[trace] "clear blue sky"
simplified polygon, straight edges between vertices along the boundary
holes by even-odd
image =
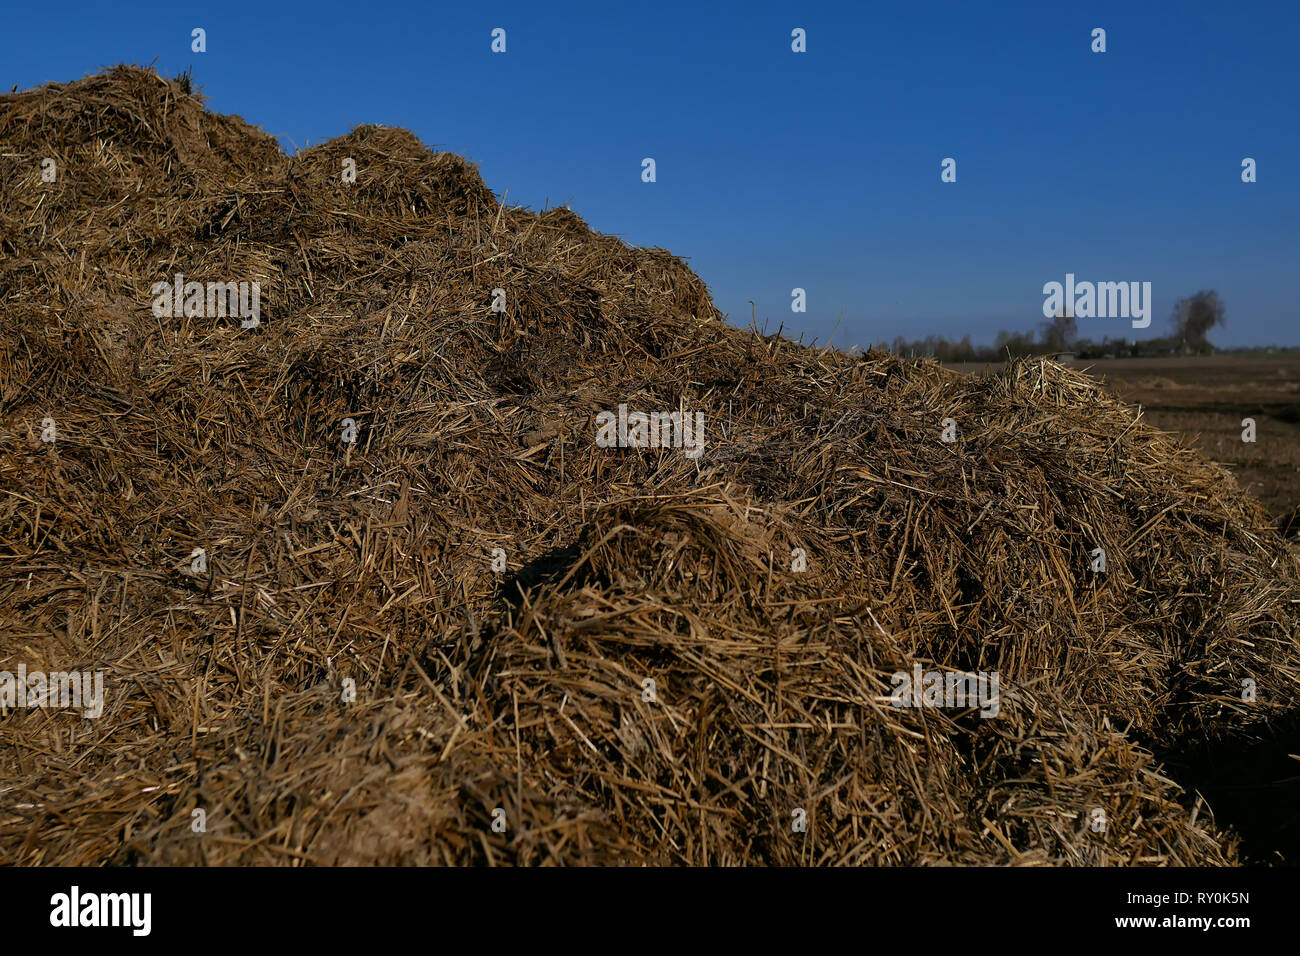
[[[240,114],[294,149],[372,122],[409,128],[428,144],[468,156],[497,194],[533,209],[567,202],[594,227],[640,245],[661,245],[689,260],[735,323],[748,324],[752,298],[761,320],[818,338],[842,346],[931,333],[990,342],[997,328],[1028,329],[1042,320],[1043,284],[1073,272],[1080,280],[1153,282],[1153,334],[1164,334],[1173,301],[1203,288],[1217,288],[1227,305],[1228,326],[1212,336],[1221,344],[1300,343],[1300,65],[1300,2],[924,3],[649,3],[128,3],[8,4],[0,47],[3,88],[71,80],[120,62],[152,64],[169,76],[190,67],[214,110]],[[1133,335],[1127,320],[1080,319],[1084,335]],[[808,313],[790,312],[793,287],[807,289]],[[957,159],[957,183],[940,183],[940,161]],[[191,53],[190,30],[206,28],[208,52]],[[1107,29],[1107,53],[1090,52],[1092,28]],[[1241,183],[1241,159],[1258,162],[1258,183]],[[508,31],[505,55],[489,51],[494,27]],[[658,182],[641,182],[642,158],[656,158]],[[807,30],[808,53],[790,51],[794,27]]]

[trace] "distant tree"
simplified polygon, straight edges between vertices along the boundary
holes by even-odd
[[[1213,328],[1225,323],[1225,308],[1217,292],[1213,290],[1204,290],[1176,302],[1171,318],[1175,339],[1183,350],[1200,353],[1214,351],[1207,338],[1207,333]]]
[[[1034,340],[1032,334],[999,332],[997,345],[1000,358],[1009,354],[1012,357],[1021,357],[1033,354],[1040,351]]]
[[[960,362],[968,362],[976,360],[976,350],[970,340],[969,334],[966,334],[961,340],[953,349],[953,361]]]
[[[1078,335],[1077,322],[1070,312],[1064,308],[1049,322],[1041,324],[1041,332],[1043,349],[1048,352],[1061,352],[1072,348]]]

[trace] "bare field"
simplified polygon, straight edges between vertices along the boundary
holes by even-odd
[[[1300,355],[1254,356],[1217,355],[1201,357],[1090,360],[1070,364],[1108,384],[1121,399],[1142,407],[1145,419],[1157,428],[1184,436],[1189,443],[1211,459],[1230,468],[1242,486],[1287,526],[1300,506]],[[962,363],[949,366],[962,373],[986,373],[998,367],[983,363]],[[1256,424],[1256,442],[1242,441],[1244,418],[1253,418]]]

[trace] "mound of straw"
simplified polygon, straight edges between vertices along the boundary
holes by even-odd
[[[0,859],[23,864],[1233,864],[1244,860],[1239,835],[1165,765],[1177,753],[1254,746],[1289,715],[1299,684],[1300,567],[1264,512],[1221,470],[1152,428],[1084,376],[1047,361],[1020,361],[992,378],[962,378],[931,364],[814,348],[726,325],[700,279],[677,257],[593,232],[571,211],[505,207],[464,159],[428,150],[405,130],[368,126],[287,159],[273,139],[237,118],[210,114],[185,80],[124,67],[0,98],[0,670],[104,672],[104,713],[13,706],[0,713]],[[236,316],[154,316],[152,286],[179,273],[188,280],[260,283],[261,324],[247,329]],[[597,446],[597,415],[618,408],[703,413],[704,450]],[[998,673],[999,709],[892,706],[895,672]]]

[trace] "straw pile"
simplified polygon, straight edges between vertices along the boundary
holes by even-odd
[[[368,126],[290,158],[243,120],[209,114],[184,80],[124,67],[0,98],[0,670],[103,670],[104,715],[14,707],[0,714],[0,859],[29,864],[638,863],[671,864],[1229,864],[1243,860],[1240,837],[1166,767],[1180,752],[1247,747],[1274,734],[1297,692],[1300,567],[1265,515],[1224,472],[1152,429],[1082,375],[1045,361],[1019,362],[996,377],[966,380],[930,364],[816,349],[725,324],[700,280],[675,256],[594,233],[567,208],[535,213],[502,205],[465,160],[426,148],[404,130]],[[618,407],[704,413],[704,451],[596,446],[596,416]],[[1000,711],[890,706],[891,673],[927,669],[1000,673]],[[237,317],[154,316],[152,285],[179,273],[188,280],[261,283],[260,326],[245,328]],[[42,158],[55,160],[57,181],[42,182]]]

